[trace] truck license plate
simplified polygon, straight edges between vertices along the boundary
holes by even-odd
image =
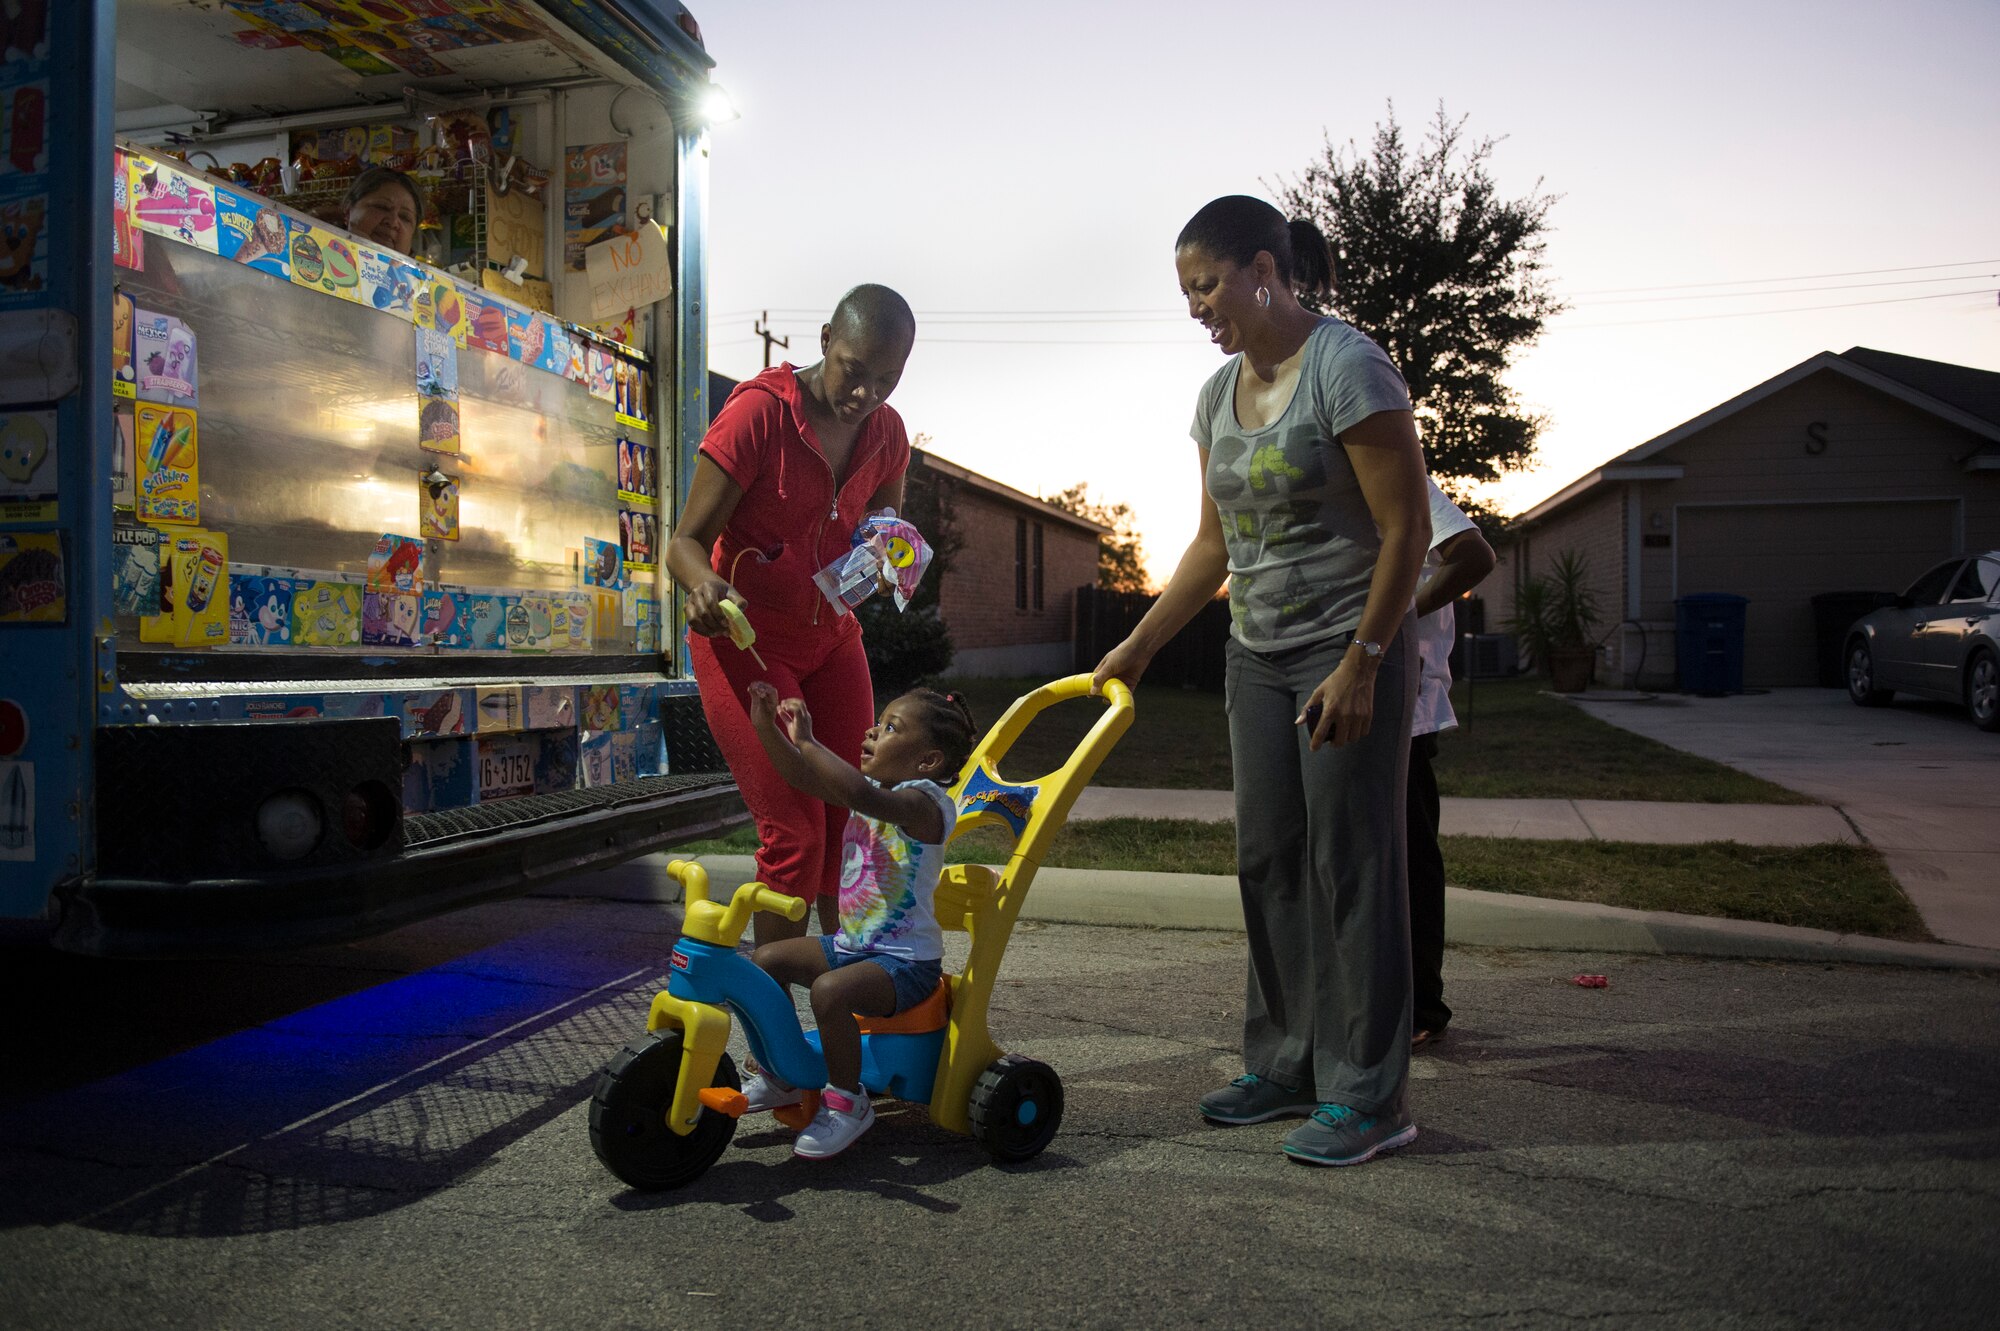
[[[481,740],[479,747],[479,797],[482,802],[526,795],[534,793],[535,752],[533,742],[525,738],[509,736]]]

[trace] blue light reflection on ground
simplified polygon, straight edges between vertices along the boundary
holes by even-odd
[[[0,1199],[0,1225],[80,1220],[124,1231],[171,1234],[244,1232],[332,1221],[405,1203],[441,1185],[580,1101],[604,1060],[642,1025],[667,940],[635,936],[616,945],[572,923],[520,936],[437,967],[390,980],[103,1080],[52,1095],[0,1115],[0,1154],[9,1172],[58,1172],[71,1181],[57,1214],[26,1214]],[[79,1172],[79,1158],[106,1167]],[[559,1037],[537,1038],[560,1025]]]

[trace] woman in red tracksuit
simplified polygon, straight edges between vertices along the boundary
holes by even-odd
[[[746,692],[752,680],[767,679],[782,697],[802,697],[811,711],[816,738],[844,759],[858,763],[863,736],[874,719],[872,688],[857,619],[837,613],[811,580],[816,572],[848,551],[852,531],[863,516],[882,507],[901,507],[910,448],[903,421],[885,402],[899,380],[914,340],[915,320],[904,299],[884,286],[865,285],[848,292],[821,331],[822,361],[802,370],[783,364],[737,386],[700,445],[695,474],[667,553],[668,571],[685,591],[690,654],[708,724],[752,814],[761,844],[756,863],[760,879],[779,891],[821,904],[822,929],[832,933],[846,808],[830,807],[791,788],[771,766],[750,724]],[[737,602],[754,628],[764,667],[729,643],[719,602]],[[760,911],[754,919],[757,944],[803,933],[806,926]]]

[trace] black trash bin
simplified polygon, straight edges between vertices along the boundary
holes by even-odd
[[[1743,659],[1747,598],[1733,594],[1709,592],[1676,599],[1677,620],[1676,631],[1677,665],[1681,691],[1708,696],[1743,692]]]
[[[1873,610],[1894,604],[1897,598],[1896,592],[1843,591],[1822,593],[1811,597],[1815,623],[1817,681],[1820,687],[1843,688],[1846,684],[1844,663],[1842,657],[1847,633],[1857,619]]]

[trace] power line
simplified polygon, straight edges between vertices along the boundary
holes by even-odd
[[[1698,287],[1754,285],[1762,283],[1819,280],[1858,276],[1873,276],[1888,273],[1920,271],[1951,267],[1963,267],[2000,262],[2000,258],[1949,263],[1940,263],[1888,268],[1770,278],[1759,278],[1687,283],[1648,287],[1605,289],[1569,293],[1576,296],[1617,295],[1693,289]]]
[[[1868,300],[1578,324],[1562,322],[1564,315],[1553,316],[1548,331],[1556,332],[1749,317],[1905,303],[1991,294],[1994,288],[1982,287],[1946,292]],[[966,337],[948,336],[919,336],[926,345],[1110,346],[1193,346],[1197,341],[1189,337],[1163,338]],[[986,320],[966,317],[955,322],[970,325],[1017,323],[1032,326],[1059,326],[1091,323],[1150,322],[1136,318],[1106,318]],[[1770,296],[1906,285],[1902,282],[1853,284],[1761,292],[1729,293],[1736,295]],[[2000,274],[1968,274],[1944,279],[1917,279],[1921,281],[1961,281],[1971,277],[1996,276]],[[712,342],[710,346],[728,346],[758,340],[754,338]],[[929,323],[949,323],[953,321],[930,316]],[[1178,320],[1184,316],[1154,316]],[[1679,299],[1707,299],[1700,296]]]
[[[1975,295],[1995,295],[1995,288],[1977,288],[1961,291],[1892,298],[1757,310],[1583,324],[1566,324],[1551,327],[1551,332],[1563,332],[1664,323],[1736,318],[1925,301]]]
[[[917,318],[933,322],[1008,323],[1099,323],[1173,321],[1186,317],[1184,311],[1151,307],[1139,309],[1017,309],[916,310]],[[1741,287],[1934,270],[2000,263],[2000,258],[1779,277],[1718,280],[1644,287],[1587,290],[1567,293],[1567,297],[1625,296],[1661,292],[1685,292],[1707,287]],[[1959,274],[1950,276],[1779,291],[1716,292],[1711,296],[1679,296],[1664,299],[1693,300],[1788,294],[1962,280],[1996,275],[1991,273]],[[826,311],[805,307],[773,307],[769,310],[748,309],[712,316],[717,322],[732,322],[760,314],[776,314],[788,322],[796,320],[824,321]],[[1608,304],[1637,302],[1604,301]]]
[[[2000,272],[1963,273],[1939,277],[1897,279],[1885,282],[1852,283],[1823,286],[1754,290],[1671,296],[1627,297],[1584,303],[1588,306],[1619,304],[1706,301],[1749,297],[1759,298],[1768,296],[1917,285],[1930,283],[1959,282],[1981,278],[2000,277]]]
[[[1830,303],[1769,309],[1580,324],[1551,324],[1549,331],[1560,332],[1666,323],[1726,319],[1915,302],[1995,293],[1993,288],[1976,288],[1960,291],[1866,301]],[[1154,339],[985,338],[944,336],[940,337],[920,337],[920,344],[1055,346],[1198,346],[1194,338]]]

